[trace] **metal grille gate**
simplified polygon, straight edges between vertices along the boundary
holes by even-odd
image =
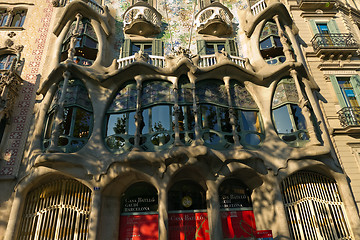
[[[91,197],[91,190],[75,180],[65,179],[54,181],[31,191],[27,196],[18,237],[19,240],[43,240],[47,239],[56,240],[83,240],[87,239]]]
[[[316,173],[310,172],[299,172],[286,178],[282,183],[282,189],[285,206],[287,213],[289,227],[292,235],[292,239],[299,240],[319,240],[348,239],[352,239],[350,231],[348,227],[347,220],[344,207],[338,191],[337,185],[334,181]]]

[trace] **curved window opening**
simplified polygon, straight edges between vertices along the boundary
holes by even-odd
[[[134,139],[136,127],[135,122],[135,118],[137,98],[136,81],[131,81],[126,83],[117,93],[108,110],[107,111],[106,119],[105,140],[106,144],[110,150],[117,152],[131,149],[134,145],[135,139]]]
[[[287,216],[290,232],[293,240],[308,239],[352,239],[346,214],[344,207],[337,185],[335,181],[317,173],[304,171],[293,174],[282,181],[281,188]]]
[[[17,57],[15,54],[5,54],[0,56],[0,70],[9,70],[11,66]]]
[[[298,94],[295,83],[293,78],[289,77],[281,80],[278,84],[275,91],[272,103],[273,118],[274,124],[279,136],[282,140],[295,147],[300,147],[304,145],[309,139],[308,133],[306,127],[306,122],[301,109],[298,105],[299,100],[298,98]]]
[[[286,59],[283,50],[283,46],[280,40],[280,37],[277,25],[274,21],[269,21],[267,22],[266,22],[262,31],[260,35],[260,43],[259,41],[260,48],[260,52],[262,56],[268,64],[275,65],[283,63]]]
[[[192,85],[189,80],[187,76],[184,75],[179,78],[178,88],[179,90],[178,100],[179,108],[179,120],[178,118],[179,124],[180,138],[183,143],[187,145],[191,144],[195,137],[195,117],[193,111],[193,90]]]
[[[246,89],[244,85],[234,80],[231,80],[230,85],[230,93],[233,107],[235,112],[236,120],[236,127],[239,137],[241,144],[247,146],[255,146],[259,145],[264,137],[262,124],[261,123],[261,119],[257,105],[250,94]]]
[[[6,26],[8,17],[9,17],[9,15],[6,9],[2,9],[4,10],[0,10],[0,26],[2,27]]]
[[[145,150],[149,149],[153,149],[155,150],[163,148],[170,145],[174,140],[173,132],[174,124],[173,126],[172,110],[174,98],[172,83],[163,81],[158,81],[154,80],[145,82],[142,89],[141,101],[142,103],[142,111],[143,123],[141,131],[142,135],[142,139],[141,140],[142,146]]]
[[[256,230],[255,218],[254,216],[251,199],[251,191],[246,187],[237,179],[226,179],[219,187],[219,197],[221,216],[223,235],[224,239],[233,239],[241,237],[248,238],[253,237]]]
[[[77,39],[75,45],[75,58],[73,59],[76,64],[84,66],[88,66],[92,65],[97,56],[98,50],[98,40],[94,29],[91,24],[89,19],[83,18],[79,23],[79,27]],[[61,61],[65,61],[68,57],[68,51],[70,48],[70,44],[72,36],[74,30],[76,25],[76,20],[71,25],[69,31],[68,31],[62,44],[61,57]]]
[[[86,88],[82,81],[77,79],[73,79],[69,81],[64,102],[64,107],[63,112],[64,118],[59,127],[60,134],[58,140],[58,147],[64,152],[75,152],[82,148],[87,142],[92,132],[93,122],[92,105]],[[44,140],[44,148],[47,149],[50,145],[51,140],[55,125],[56,116],[60,103],[61,94],[64,82],[63,81],[59,83],[57,92],[56,92],[48,111],[47,116],[47,122],[45,127]]]
[[[232,127],[230,123],[229,110],[228,97],[226,88],[222,81],[215,80],[210,80],[201,82],[196,85],[196,101],[199,107],[199,113],[200,125],[202,130],[201,133],[203,141],[207,144],[212,145],[212,147],[228,145],[233,143],[232,136]]]
[[[84,185],[74,180],[68,179],[60,179],[58,180],[52,181],[35,189],[28,193],[25,201],[23,214],[22,214],[20,227],[17,239],[37,239],[36,236],[42,236],[49,239],[63,239],[87,239],[88,235],[89,218],[92,193],[90,189]]]
[[[120,226],[119,239],[135,239],[132,237],[136,236],[136,239],[158,239],[158,194],[156,188],[152,185],[148,183],[144,182],[139,182],[130,186],[124,193],[121,198],[121,209]]]
[[[189,180],[184,180],[174,184],[170,189],[168,193],[168,208],[169,212],[168,216],[169,220],[168,224],[169,226],[169,239],[210,239],[209,234],[208,218],[206,208],[206,194],[203,188],[196,182]]]

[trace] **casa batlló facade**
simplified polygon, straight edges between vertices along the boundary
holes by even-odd
[[[359,59],[360,27],[360,3],[356,1],[282,0],[239,1],[235,0],[166,1],[162,0],[8,0],[0,2],[0,69],[1,73],[0,136],[0,239],[114,239],[125,240],[159,239],[163,240],[278,239],[360,239],[359,205],[360,201],[360,113]]]

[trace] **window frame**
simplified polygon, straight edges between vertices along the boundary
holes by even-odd
[[[1,17],[1,19],[0,30],[1,28],[20,29],[24,29],[23,27],[25,23],[28,10],[29,9],[21,8],[17,8],[15,9],[0,9],[0,11],[4,11],[3,16],[5,17]],[[19,14],[20,14],[19,25],[18,25],[13,26],[13,24],[15,17]]]

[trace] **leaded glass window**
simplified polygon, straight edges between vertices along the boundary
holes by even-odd
[[[268,64],[272,64],[272,65],[281,63],[285,61],[286,60],[284,54],[283,50],[283,46],[280,40],[280,37],[278,32],[278,28],[275,22],[271,21],[269,21],[265,23],[265,24],[260,35],[260,41],[259,43],[260,47],[260,51],[262,56]]]
[[[246,145],[250,145],[254,146],[259,145],[263,137],[262,129],[261,120],[259,112],[257,105],[250,94],[246,89],[244,85],[234,80],[230,81],[230,93],[233,107],[234,107],[236,119],[236,127],[240,140],[241,144]]]
[[[309,138],[306,128],[305,116],[304,118],[301,108],[298,105],[299,100],[298,98],[298,94],[295,83],[293,79],[289,77],[281,80],[278,84],[275,91],[272,103],[273,114],[273,118],[276,129],[281,139],[290,144],[294,146],[302,146]]]
[[[92,131],[93,122],[92,105],[86,88],[82,81],[77,79],[73,79],[69,81],[65,96],[63,112],[64,121],[60,123],[59,130],[60,128],[60,135],[58,141],[58,146],[65,152],[74,152],[82,148],[87,143]],[[47,115],[47,121],[44,134],[44,147],[45,149],[49,147],[54,127],[56,115],[56,111],[59,107],[63,85],[63,80],[59,85],[51,103]]]
[[[98,42],[96,34],[88,18],[82,18],[79,23],[78,36],[75,45],[75,55],[74,62],[79,65],[88,66],[92,65],[97,56],[98,50]],[[62,45],[61,56],[61,61],[65,61],[68,56],[68,51],[70,47],[70,42],[72,35],[73,31],[75,30],[76,22],[73,22],[68,31],[66,35]]]
[[[134,138],[136,128],[135,125],[135,117],[137,97],[136,81],[130,81],[125,83],[116,94],[107,112],[106,118],[105,139],[107,145],[111,150],[116,152],[121,151],[132,148],[135,141]]]
[[[0,58],[0,70],[6,70],[10,69],[12,62],[16,59],[16,55],[14,54],[4,54],[6,55],[1,55]]]

